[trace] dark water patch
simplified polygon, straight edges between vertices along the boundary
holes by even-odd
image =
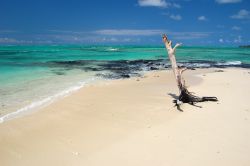
[[[144,71],[163,70],[172,67],[167,59],[145,60],[140,60],[119,60],[109,61],[87,60],[63,61],[54,61],[34,63],[25,64],[19,63],[21,64],[14,64],[15,66],[38,67],[44,67],[51,68],[52,72],[57,75],[64,75],[67,70],[72,70],[77,69],[81,70],[85,72],[97,72],[99,76],[107,78],[127,78],[140,75],[141,72]],[[189,61],[178,62],[178,66],[187,68],[192,70],[196,68],[210,68],[214,67],[219,68],[235,67],[250,68],[250,64],[246,64],[239,61],[228,61],[230,62],[223,61],[219,62],[203,60],[193,60]]]
[[[65,73],[63,72],[57,71],[53,72],[57,75],[65,75]]]
[[[248,48],[249,50],[250,46],[250,45],[240,45],[239,48]]]
[[[29,56],[25,56],[11,55],[7,55],[9,56],[5,56],[4,59],[7,60],[14,61],[12,62],[19,61],[26,61],[31,59],[31,57]]]
[[[158,55],[154,57],[161,59],[162,59],[166,57],[166,55]]]
[[[85,70],[89,71],[91,69],[90,66],[91,65],[95,64],[95,61],[79,60],[75,60],[77,61],[52,61],[43,63],[44,66],[46,66],[54,68],[62,68],[70,70],[71,69],[78,69]]]
[[[107,72],[106,74],[98,74],[101,76],[107,78],[128,78],[135,75],[135,76],[142,71],[162,70],[171,67],[169,61],[166,59],[158,59],[156,60],[127,60],[105,61],[84,60],[70,61],[54,61],[47,63],[51,67],[59,67],[69,69],[80,69],[84,71]],[[177,64],[181,67],[186,67],[189,69],[193,70],[196,68],[208,68],[215,67],[220,68],[233,67],[237,67],[250,68],[250,64],[246,64],[239,62],[241,61],[219,62],[203,60],[192,60],[187,62],[187,61],[180,62]]]
[[[250,56],[250,54],[248,53],[237,53],[238,55],[249,56]]]
[[[0,56],[6,56],[19,54],[19,52],[17,51],[5,51],[7,50],[3,51],[0,50]]]
[[[106,78],[127,78],[140,75],[139,74],[139,72],[143,71],[158,70],[168,68],[167,61],[164,59],[160,59],[156,60],[126,60],[106,61],[82,60],[72,61],[53,61],[46,63],[45,64],[49,67],[57,68],[72,69],[80,69],[87,72],[89,71],[100,72],[108,72],[105,74],[97,74],[99,75]]]
[[[110,73],[97,73],[96,76],[101,77],[107,79],[122,79],[134,77],[142,77],[142,74],[140,73],[134,73],[136,72],[130,73],[126,72],[122,73],[114,73],[108,72]]]
[[[66,73],[65,72],[60,70],[61,71],[57,70],[51,70],[52,73],[56,75],[66,75]]]
[[[243,65],[242,63],[240,67],[245,68],[250,68],[250,64],[247,64],[243,63]]]
[[[81,70],[88,71],[103,71],[104,69],[100,67],[85,67]]]

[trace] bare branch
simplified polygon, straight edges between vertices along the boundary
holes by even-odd
[[[172,43],[171,39],[168,43],[168,45],[171,49],[172,47]]]
[[[174,53],[177,48],[178,47],[182,45],[182,43],[178,43],[174,46],[173,51],[174,49]]]
[[[180,74],[181,74],[188,69],[185,67],[180,69],[178,70],[180,70]]]

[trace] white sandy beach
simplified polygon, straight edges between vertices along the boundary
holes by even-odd
[[[172,71],[163,71],[151,72],[143,78],[135,78],[100,82],[83,88],[69,96],[53,103],[39,111],[0,124],[0,166],[76,166],[80,165],[91,166],[105,165],[110,166],[185,166],[250,166],[250,160],[250,87],[250,69],[227,68],[222,70],[225,72],[213,72],[219,69],[200,69],[193,71],[187,71],[184,76],[188,85],[190,85],[189,90],[200,96],[217,96],[220,102],[210,102],[198,103],[202,108],[196,107],[186,104],[182,106],[183,112],[178,111],[172,102],[174,95],[179,95]]]

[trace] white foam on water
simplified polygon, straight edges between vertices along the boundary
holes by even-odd
[[[227,62],[217,63],[217,65],[223,65],[227,66],[234,65],[240,65],[243,63],[240,61],[229,61]]]
[[[117,48],[108,48],[107,51],[119,51],[119,49]]]
[[[184,64],[180,63],[182,67],[183,66],[190,67],[196,68],[195,67],[199,68],[206,67],[210,67],[212,66],[208,63],[182,63]]]
[[[12,112],[1,117],[0,118],[0,123],[2,123],[7,120],[9,120],[21,115],[21,114],[31,112],[33,110],[46,104],[50,104],[51,103],[57,99],[64,97],[80,89],[86,85],[87,84],[97,79],[95,78],[91,78],[84,81],[85,82],[80,82],[76,85],[62,91],[58,93],[51,96],[45,98],[41,100],[33,102],[30,104],[22,108],[21,108],[14,112]]]

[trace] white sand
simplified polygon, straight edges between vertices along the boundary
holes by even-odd
[[[250,160],[250,86],[250,70],[244,69],[222,69],[226,72],[212,72],[216,69],[188,71],[185,77],[190,89],[198,95],[215,96],[219,97],[219,102],[198,103],[202,108],[195,107],[187,104],[182,105],[183,112],[178,111],[173,105],[170,93],[176,95],[178,92],[172,71],[153,72],[145,78],[122,80],[110,81],[106,83],[99,83],[84,88],[73,94],[46,107],[38,112],[0,124],[0,166],[43,166],[48,165],[57,166],[72,166],[76,165],[95,166],[105,165],[110,166],[162,166],[182,166],[186,165],[195,166],[250,166]]]

